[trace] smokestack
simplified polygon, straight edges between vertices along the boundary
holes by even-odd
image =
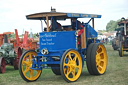
[[[4,35],[4,43],[8,43],[8,39],[7,35]]]
[[[51,7],[51,12],[56,12],[56,9]]]

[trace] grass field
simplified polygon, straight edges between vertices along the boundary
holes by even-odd
[[[128,85],[128,55],[123,57],[119,57],[118,52],[119,51],[114,51],[111,46],[112,45],[106,45],[107,52],[108,58],[108,62],[107,69],[105,74],[100,76],[94,76],[89,74],[87,70],[86,65],[84,67],[82,71],[81,77],[80,77],[78,81],[72,83],[68,83],[60,76],[56,76],[56,75],[52,73],[51,69],[44,69],[42,70],[42,74],[40,78],[37,81],[33,82],[26,82],[20,77],[19,72],[18,70],[14,70],[13,67],[14,66],[7,66],[6,68],[6,72],[4,74],[0,74],[0,85],[48,85],[46,84],[53,85],[69,85],[67,84],[72,85],[84,85],[82,84],[87,85]]]

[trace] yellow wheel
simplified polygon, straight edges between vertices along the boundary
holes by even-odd
[[[91,49],[89,53],[91,55],[87,56],[87,62],[90,62],[88,63],[87,63],[88,71],[91,71],[89,73],[93,74],[94,75],[100,75],[105,73],[107,66],[107,55],[106,50],[104,46],[105,45],[98,43],[100,44],[93,44],[93,46],[91,46],[92,51]]]
[[[82,69],[82,60],[80,55],[76,50],[70,49],[66,51],[63,55],[61,59],[60,65],[60,69],[62,77],[68,82],[73,82],[77,80],[78,80],[79,76],[80,77]]]
[[[21,56],[19,63],[19,72],[21,76],[25,81],[29,82],[37,80],[40,76],[42,72],[42,70],[33,70],[31,69],[32,65],[32,61],[34,58],[36,62],[36,58],[35,58],[37,54],[35,51],[31,50],[27,51]]]

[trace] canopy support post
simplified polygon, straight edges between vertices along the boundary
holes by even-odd
[[[92,18],[92,25],[93,29],[95,29],[94,26],[94,18]],[[94,44],[95,42],[95,37],[93,40]]]
[[[49,32],[49,23],[48,16],[46,16],[47,24],[47,32]]]

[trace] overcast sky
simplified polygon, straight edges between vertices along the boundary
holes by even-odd
[[[23,33],[23,29],[27,31],[30,31],[31,28],[33,33],[41,32],[41,25],[40,21],[31,20],[27,20],[26,17],[26,15],[35,13],[44,12],[49,12],[51,8],[51,6],[56,9],[57,12],[65,12],[82,13],[94,14],[98,14],[102,15],[102,18],[100,19],[95,19],[95,29],[98,30],[102,30],[106,29],[106,24],[111,20],[117,20],[121,18],[122,17],[128,18],[128,0],[0,0],[0,33],[6,32],[11,31],[9,32],[14,32],[14,29],[18,29],[19,34],[21,34]]]

